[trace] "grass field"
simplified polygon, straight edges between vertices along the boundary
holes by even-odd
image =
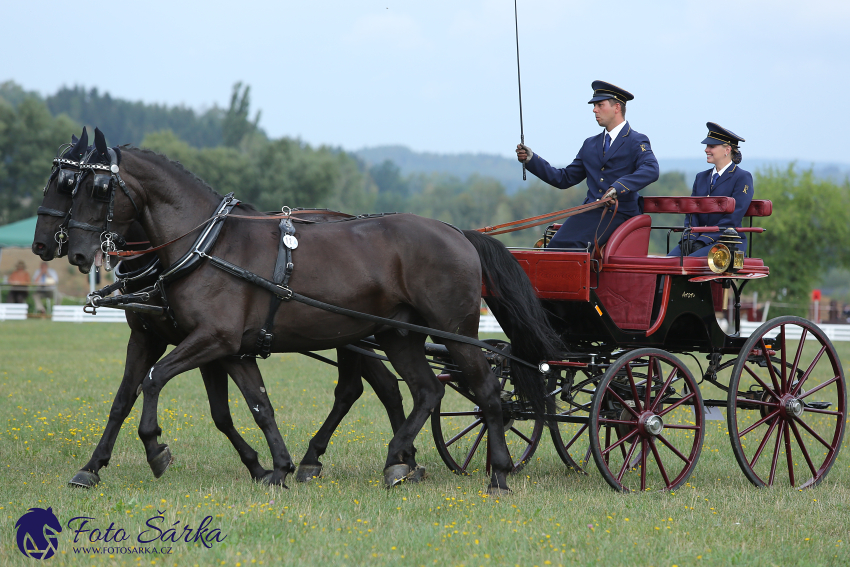
[[[339,429],[324,459],[325,477],[304,486],[291,479],[289,491],[253,484],[229,443],[213,426],[199,374],[195,371],[175,378],[162,393],[158,419],[176,460],[161,479],[153,479],[136,433],[141,403],[137,403],[119,438],[109,467],[101,471],[102,484],[92,490],[69,489],[65,483],[87,461],[101,433],[122,374],[128,329],[122,325],[21,321],[0,324],[0,565],[34,565],[15,546],[15,523],[29,507],[53,508],[63,527],[57,553],[46,565],[363,565],[850,565],[850,435],[827,479],[815,489],[800,491],[783,486],[760,490],[747,483],[732,454],[724,421],[709,421],[703,453],[689,484],[674,492],[624,495],[612,491],[595,469],[587,476],[566,473],[546,434],[530,465],[510,479],[514,494],[500,499],[484,496],[487,480],[483,473],[462,477],[450,473],[437,455],[428,423],[417,441],[419,462],[427,466],[429,476],[424,483],[384,490],[381,474],[391,433],[383,408],[369,388]],[[296,463],[329,409],[336,377],[334,369],[299,355],[276,355],[260,364],[282,434]],[[95,546],[132,546],[149,521],[155,526],[197,527],[209,516],[208,529],[218,528],[225,539],[206,548],[199,543],[158,543],[173,548],[172,555],[75,553],[74,547],[93,547],[83,536],[75,546],[67,521],[76,516],[91,517],[89,527],[124,529],[129,540]],[[238,429],[270,465],[266,444],[234,386],[229,401]],[[850,361],[850,344],[836,343],[841,359]]]

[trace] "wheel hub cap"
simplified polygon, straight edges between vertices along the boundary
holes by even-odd
[[[652,415],[646,419],[644,423],[645,429],[650,435],[656,436],[662,432],[664,426],[662,419],[656,415]]]
[[[793,398],[786,401],[785,404],[785,408],[786,412],[789,416],[798,417],[803,414],[803,403],[799,399]]]

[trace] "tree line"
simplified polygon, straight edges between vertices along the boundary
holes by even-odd
[[[582,185],[563,192],[533,179],[511,195],[498,180],[475,174],[464,179],[439,173],[404,175],[393,161],[371,164],[336,147],[313,147],[295,138],[270,139],[259,125],[260,113],[250,111],[250,86],[234,84],[227,110],[215,107],[202,113],[186,108],[125,101],[93,89],[64,87],[46,99],[9,81],[0,85],[0,225],[34,215],[57,148],[81,132],[82,125],[101,127],[112,145],[128,143],[160,152],[181,163],[222,194],[230,192],[264,210],[278,210],[283,206],[328,208],[357,214],[373,212],[408,212],[439,219],[465,229],[493,225],[580,205],[587,189]],[[755,172],[756,198],[774,201],[773,217],[758,220],[769,231],[755,237],[755,252],[773,269],[770,277],[749,286],[783,303],[805,303],[810,291],[831,266],[850,266],[850,249],[843,245],[850,233],[850,183],[831,183],[793,165],[784,170],[768,169]],[[642,193],[646,195],[689,195],[691,183],[681,172],[666,172]],[[498,237],[509,246],[531,246],[542,234],[544,226]],[[650,253],[666,253],[666,231],[653,231]],[[672,215],[658,215],[652,222],[661,225],[681,225],[682,219]]]

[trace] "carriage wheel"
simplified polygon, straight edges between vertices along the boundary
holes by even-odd
[[[818,484],[833,465],[841,446],[847,414],[845,380],[840,362],[833,346],[822,330],[813,323],[799,317],[785,316],[770,320],[757,329],[744,345],[732,371],[729,386],[727,420],[733,452],[745,475],[756,486],[772,486],[786,476],[791,487],[806,488]]]
[[[694,470],[700,454],[704,436],[704,413],[702,399],[694,377],[685,365],[673,355],[659,349],[643,348],[626,353],[613,363],[603,377],[594,396],[590,418],[590,441],[593,457],[604,478],[613,488],[625,492],[656,489],[672,490],[683,484]]]
[[[592,383],[581,387],[575,386],[585,378],[574,374],[573,370],[565,370],[566,376],[561,372],[551,372],[546,389],[552,396],[547,402],[549,406],[546,413],[572,417],[589,416],[595,387]],[[586,475],[585,469],[591,458],[588,430],[589,420],[582,423],[554,422],[549,428],[556,452],[569,469]]]
[[[431,418],[432,430],[436,448],[442,459],[453,473],[465,475],[483,468],[490,474],[490,453],[488,439],[488,429],[483,419],[483,413],[467,393],[450,382],[446,385],[461,394],[444,397],[434,411]],[[500,382],[502,406],[506,441],[513,465],[512,473],[518,472],[532,457],[540,441],[543,428],[543,420],[521,420],[513,418],[511,410],[518,405],[509,376],[509,360],[502,360],[494,368],[494,373]],[[498,345],[501,349],[510,345],[501,341]]]

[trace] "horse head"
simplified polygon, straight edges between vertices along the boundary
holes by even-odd
[[[38,210],[38,215],[32,248],[32,252],[46,261],[67,254],[67,225],[72,202],[72,192],[80,174],[80,162],[88,149],[88,134],[84,126],[80,139],[73,135],[71,143],[61,146],[53,163],[53,169],[43,192],[43,200]]]

